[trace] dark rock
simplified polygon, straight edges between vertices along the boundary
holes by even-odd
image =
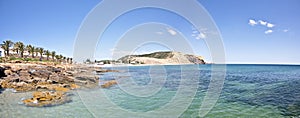
[[[34,72],[33,71],[32,76],[37,77],[48,79],[51,74],[51,72],[46,70],[38,70]]]
[[[199,57],[192,55],[185,55],[185,56],[191,63],[198,64],[205,64],[204,60],[199,58]]]
[[[0,95],[2,92],[2,80],[0,80]]]
[[[69,71],[67,71],[63,73],[65,74],[63,75],[69,76],[73,76],[73,72]]]
[[[117,70],[113,70],[105,69],[95,69],[96,74],[97,73],[101,73],[112,72],[119,72]]]
[[[0,78],[5,77],[6,77],[5,70],[6,70],[5,67],[0,66]]]
[[[52,68],[52,72],[58,73],[63,71],[62,70],[61,68],[60,68]]]

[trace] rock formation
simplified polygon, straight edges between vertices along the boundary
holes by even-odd
[[[71,89],[71,84],[75,84],[74,80],[72,75],[66,73],[66,70],[61,68],[56,68],[51,66],[35,65],[21,65],[12,64],[8,65],[2,65],[1,68],[4,68],[0,72],[1,73],[2,72],[6,75],[1,77],[0,84],[3,88],[10,88],[14,89],[18,92],[22,92],[35,90],[42,89],[52,90],[58,87],[61,87]]]
[[[117,81],[115,80],[111,80],[109,81],[103,82],[105,83],[100,86],[103,88],[108,88],[112,86],[113,85],[117,84]]]
[[[179,52],[174,52],[168,51],[170,52],[157,52],[148,54],[138,55],[128,55],[119,59],[118,61],[120,61],[124,63],[139,64],[205,64],[203,57],[199,56],[192,55],[188,54],[184,54]]]
[[[28,106],[38,107],[58,105],[70,101],[70,99],[65,95],[69,90],[81,88],[90,88],[98,86],[99,80],[99,76],[95,73],[111,72],[115,72],[112,70],[105,70],[100,68],[90,67],[82,65],[71,66],[69,65],[59,65],[39,64],[5,63],[0,63],[0,92],[2,89],[14,89],[15,92],[20,92],[35,91],[32,98],[27,99],[23,100],[23,103]],[[117,82],[109,82],[109,87]]]
[[[58,105],[68,102],[72,101],[71,100],[67,98],[64,92],[56,91],[58,92],[45,91],[43,92],[35,92],[33,93],[33,97],[28,99],[22,100],[22,101],[26,106],[37,107],[51,106]]]

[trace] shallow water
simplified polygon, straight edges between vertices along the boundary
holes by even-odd
[[[57,106],[40,108],[27,107],[19,103],[22,98],[30,97],[31,93],[15,93],[5,90],[0,95],[0,117],[94,117],[195,117],[199,116],[199,111],[211,81],[212,65],[190,65],[178,66],[173,65],[171,66],[147,66],[123,67],[113,68],[121,71],[118,73],[106,73],[100,76],[100,80],[104,81],[116,79],[119,84],[106,89],[101,88],[97,88],[90,90],[79,90],[69,93],[72,102]],[[214,106],[205,117],[270,117],[274,118],[279,117],[300,117],[300,66],[274,65],[226,65],[226,74],[223,87],[221,93],[217,102]]]

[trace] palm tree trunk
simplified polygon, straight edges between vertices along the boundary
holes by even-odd
[[[9,56],[9,50],[10,49],[6,50],[6,55],[4,56]]]

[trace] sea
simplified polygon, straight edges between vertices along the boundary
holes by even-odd
[[[104,67],[108,69],[118,70],[120,72],[111,72],[98,74],[100,80],[99,87],[88,89],[80,89],[72,91],[67,94],[73,101],[61,105],[44,107],[27,107],[20,101],[31,96],[31,92],[23,93],[16,93],[12,90],[2,90],[0,94],[0,118],[38,118],[42,117],[91,118],[95,117],[104,118],[108,117],[116,118],[135,117],[142,118],[146,117],[155,118],[163,117],[164,118],[173,118],[177,117],[186,118],[195,118],[199,117],[218,118],[300,118],[300,65],[281,65],[229,64],[227,65],[209,64],[207,65],[170,65],[140,66]],[[116,80],[118,84],[107,88],[101,88],[101,85],[112,80]]]

